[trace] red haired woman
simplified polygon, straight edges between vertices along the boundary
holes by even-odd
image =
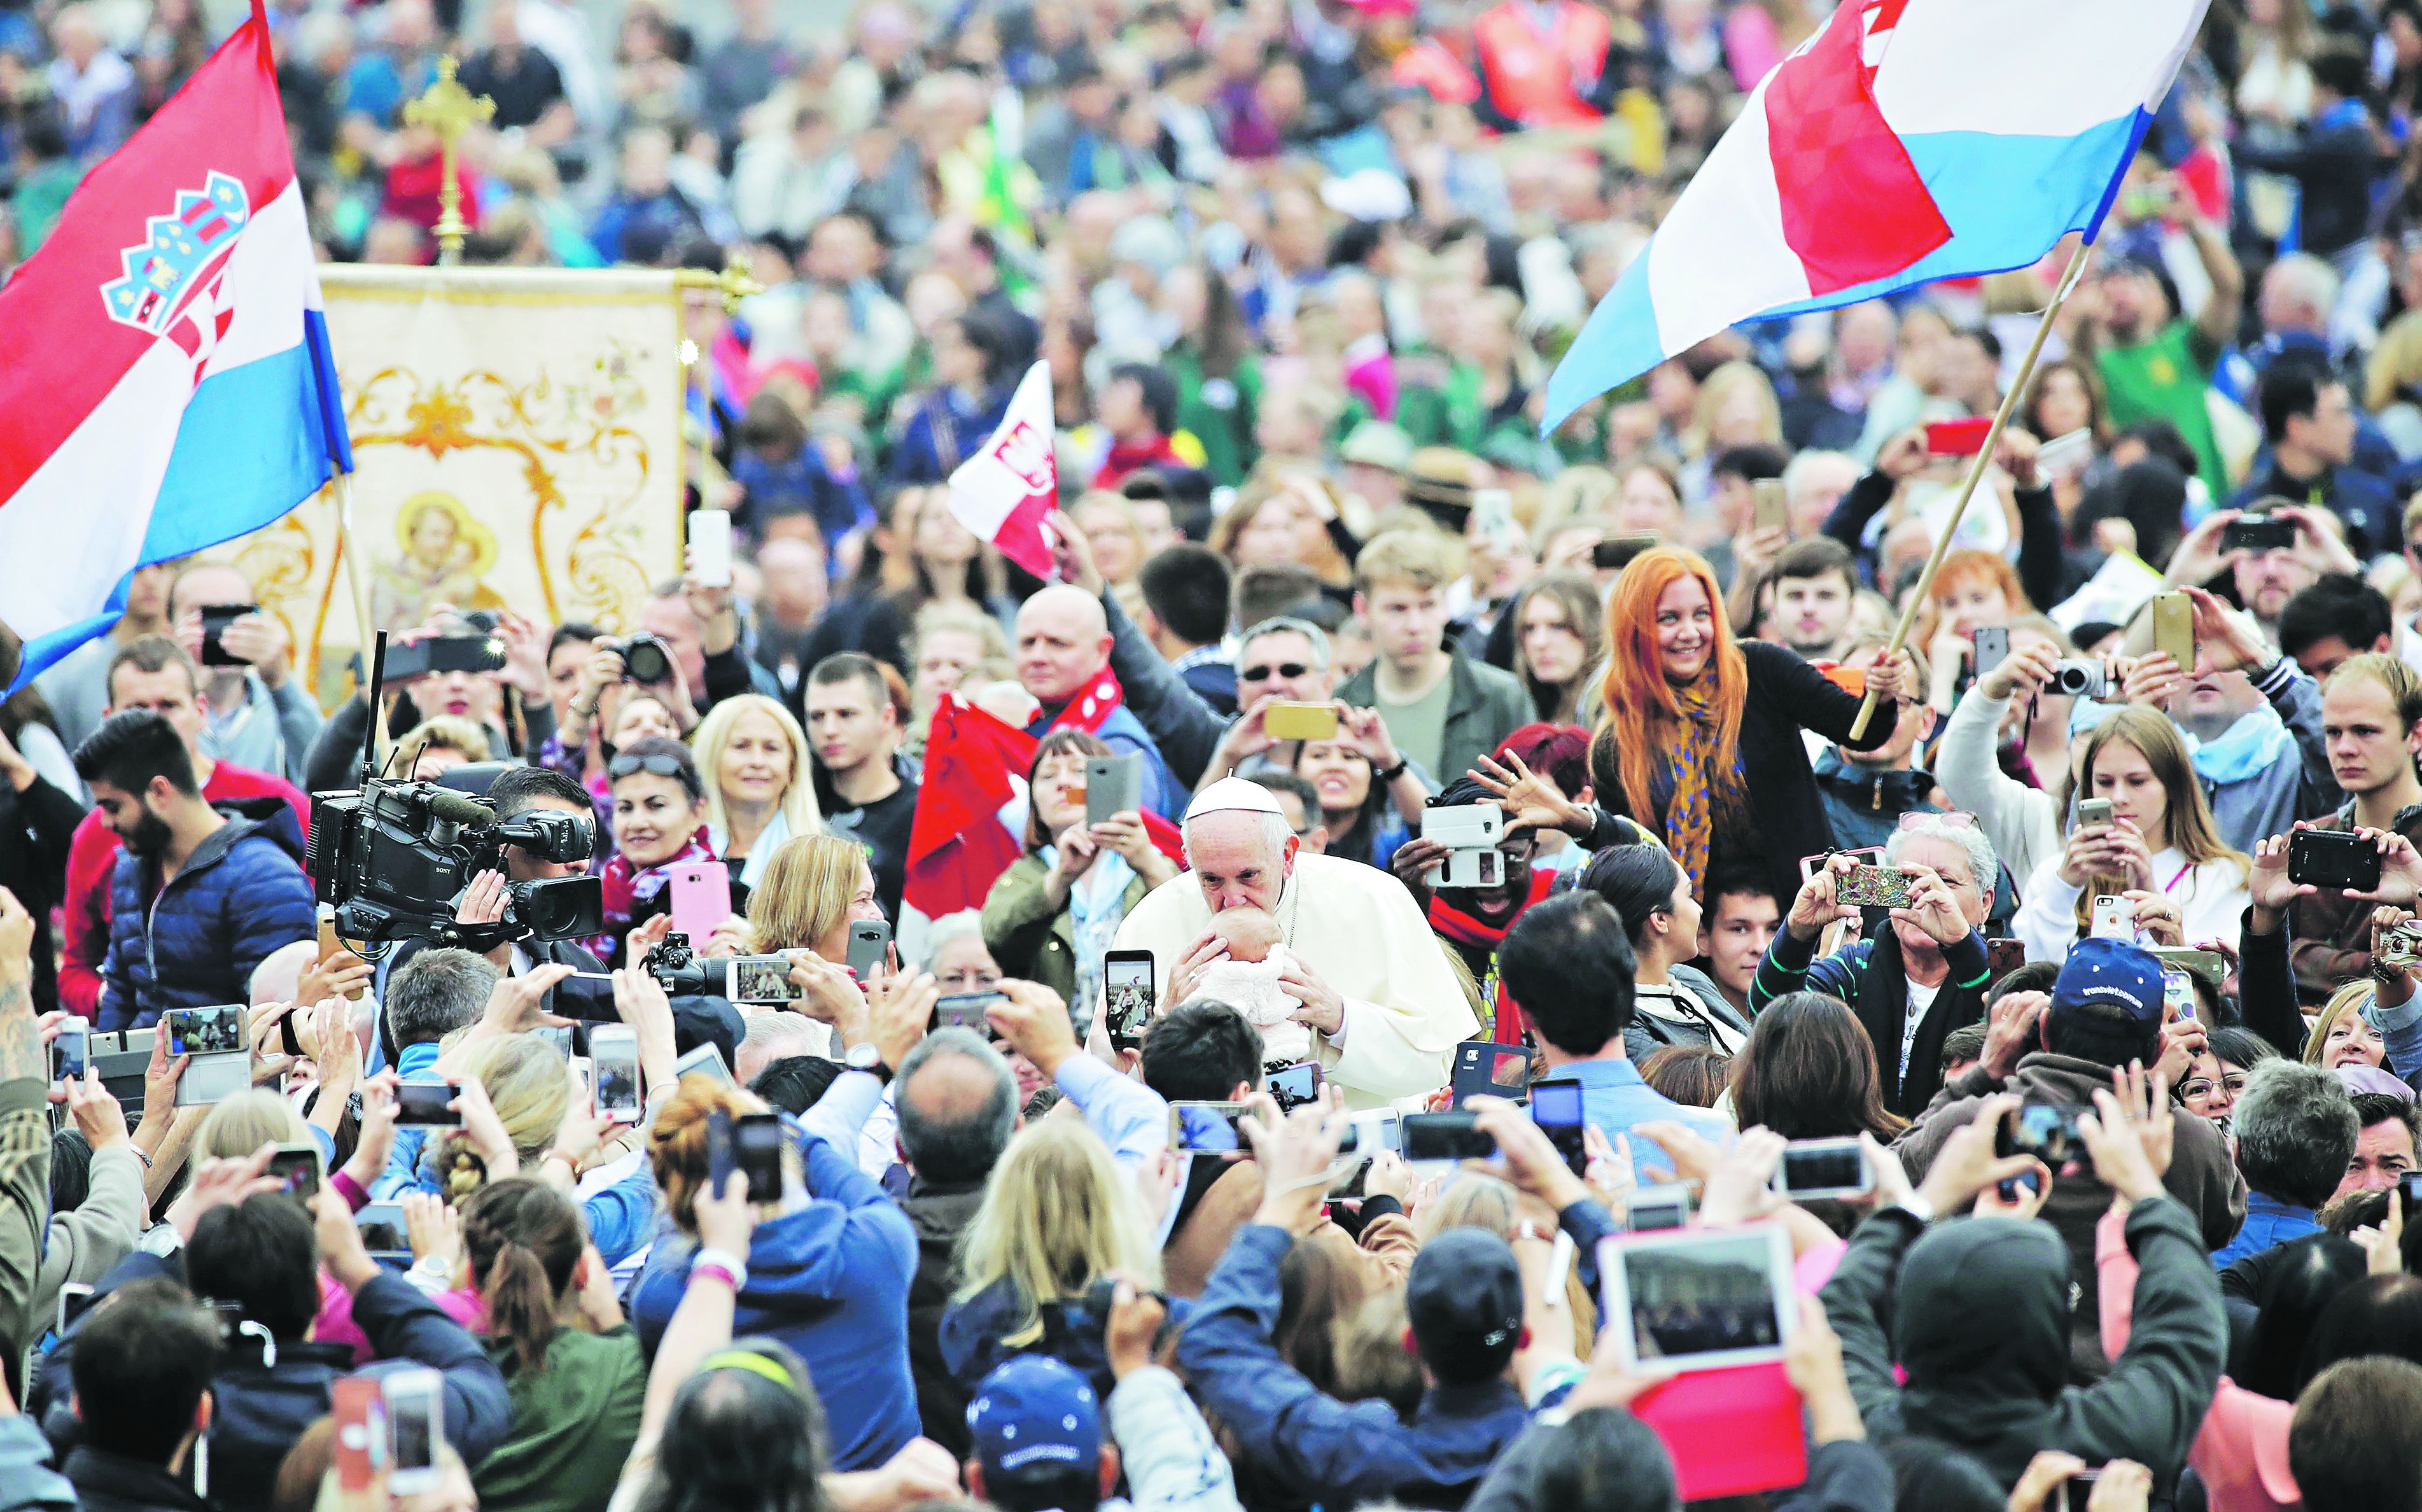
[[[1607,668],[1599,686],[1603,710],[1590,746],[1591,802],[1569,798],[1512,756],[1480,775],[1518,811],[1519,822],[1563,828],[1592,848],[1624,842],[1617,817],[1629,818],[1662,839],[1699,892],[1714,858],[1755,858],[1778,898],[1789,899],[1799,889],[1799,858],[1827,850],[1833,842],[1801,734],[1803,729],[1857,750],[1880,746],[1895,721],[1892,709],[1879,707],[1860,741],[1848,738],[1860,701],[1781,645],[1735,639],[1723,610],[1722,591],[1706,560],[1688,549],[1661,546],[1638,556],[1618,577],[1606,608]],[[1905,656],[1869,669],[1867,684],[1888,701],[1913,698]]]

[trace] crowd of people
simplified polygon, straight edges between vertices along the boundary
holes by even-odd
[[[1990,456],[1974,456],[2065,260],[1718,336],[1539,433],[1544,375],[1765,73],[1828,19],[1810,0],[1056,0],[926,8],[868,0],[807,36],[751,0],[722,19],[627,0],[609,44],[567,0],[276,0],[268,15],[312,230],[329,259],[431,260],[439,143],[402,112],[448,55],[496,111],[463,140],[471,264],[749,266],[763,291],[690,305],[688,511],[729,514],[735,571],[668,576],[625,623],[553,622],[538,605],[417,604],[400,641],[478,640],[501,654],[320,705],[297,677],[294,630],[224,553],[136,569],[119,620],[0,708],[0,1509],[1179,1509],[1680,1507],[2422,1512],[2422,206],[2414,170],[2422,6],[2216,0]],[[193,0],[0,1],[0,271],[38,249],[72,186],[191,74],[214,35]],[[354,788],[368,741],[387,771],[521,827],[399,940],[348,939],[322,795]],[[967,529],[947,486],[1037,362],[1049,372],[1061,493],[1046,583]],[[911,898],[920,808],[973,831],[967,730],[1014,751],[1001,865],[940,918]],[[1937,572],[1924,570],[1972,462],[1984,480]],[[546,899],[593,898],[576,927],[533,929]]]

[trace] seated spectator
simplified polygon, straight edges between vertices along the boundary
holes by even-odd
[[[1942,1083],[1941,1046],[1951,1030],[1980,1017],[1989,973],[1979,927],[1990,912],[1997,862],[1981,828],[1967,815],[1912,815],[1895,829],[1885,850],[1884,864],[1911,872],[1909,906],[1891,910],[1890,928],[1812,962],[1821,931],[1837,920],[1859,917],[1860,909],[1835,902],[1835,888],[1855,863],[1848,856],[1832,856],[1800,890],[1750,990],[1754,1010],[1786,993],[1804,990],[1830,993],[1850,1005],[1878,1048],[1891,1110],[1906,1118],[1925,1108]]]
[[[2216,1269],[2277,1244],[2319,1231],[2315,1213],[2335,1193],[2354,1157],[2360,1127],[2345,1086],[2329,1070],[2281,1061],[2256,1067],[2232,1111],[2230,1138],[2248,1192],[2244,1222],[2231,1241],[2215,1251],[2211,1260]]]
[[[1953,1086],[1893,1146],[1911,1173],[1921,1180],[1988,1108],[2039,1104],[2091,1106],[2112,1084],[2114,1069],[2158,1062],[2165,1007],[2158,961],[2137,946],[2090,938],[2069,953],[2047,1001],[2016,993],[1997,1003],[1983,1062]],[[2176,1202],[2165,1212],[2201,1239],[2199,1252],[2224,1245],[2237,1233],[2247,1213],[2246,1185],[2218,1131],[2199,1117],[2174,1119],[2173,1152],[2159,1184]],[[2068,1249],[2072,1275],[2087,1275],[2093,1265],[2095,1222],[2108,1203],[2113,1178],[2098,1167],[2050,1173],[2041,1215]],[[2106,1371],[2089,1293],[2080,1300],[2068,1332],[2068,1375],[2072,1380],[2100,1380]]]
[[[1543,1075],[1582,1083],[1585,1118],[1611,1141],[1641,1123],[1669,1120],[1709,1138],[1721,1139],[1731,1130],[1723,1116],[1676,1104],[1649,1088],[1629,1058],[1626,1044],[1635,1011],[1635,957],[1619,915],[1596,893],[1576,893],[1551,898],[1524,913],[1499,952],[1503,984],[1536,1043]],[[1667,1166],[1653,1144],[1634,1141],[1635,1158],[1653,1169]]]

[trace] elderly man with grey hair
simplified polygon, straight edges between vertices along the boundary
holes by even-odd
[[[2320,1229],[2316,1211],[2334,1196],[2358,1144],[2361,1125],[2349,1091],[2335,1071],[2301,1063],[2275,1059],[2256,1065],[2230,1115],[2236,1161],[2248,1188],[2245,1221],[2234,1238],[2211,1256],[2215,1269]]]
[[[1354,1108],[1373,1107],[1433,1091],[1447,1083],[1454,1047],[1480,1030],[1472,1002],[1410,893],[1392,874],[1356,862],[1299,853],[1300,843],[1269,790],[1241,779],[1223,779],[1207,786],[1187,809],[1182,829],[1189,870],[1155,890],[1128,913],[1113,943],[1118,951],[1148,951],[1154,956],[1156,1015],[1193,997],[1203,969],[1220,960],[1277,962],[1282,990],[1299,1005],[1288,1017],[1311,1031],[1313,1055]],[[1215,917],[1234,910],[1257,910],[1276,922],[1280,944],[1250,958],[1232,950],[1231,933]],[[1095,1053],[1110,1057],[1102,1018],[1095,1016]]]
[[[1020,1100],[1011,1065],[994,1047],[969,1029],[948,1027],[932,1032],[904,1059],[896,1081],[899,1146],[909,1172],[908,1193],[900,1205],[917,1231],[920,1261],[907,1296],[909,1362],[925,1433],[963,1460],[972,1444],[965,1420],[968,1394],[954,1378],[941,1354],[939,1327],[960,1286],[959,1242],[981,1205],[988,1176],[1018,1126]]]
[[[1803,884],[1750,985],[1749,1001],[1753,1016],[1779,996],[1803,990],[1836,996],[1851,1007],[1874,1042],[1885,1105],[1905,1118],[1918,1114],[1942,1085],[1942,1046],[1951,1031],[1983,1018],[1989,970],[1980,927],[1991,912],[1998,864],[1990,842],[1968,813],[1906,815],[1886,844],[1885,864],[1907,892],[1904,904],[1889,909],[1889,927],[1821,959],[1812,959],[1821,932],[1837,918],[1858,919],[1862,908],[1839,900],[1837,890],[1858,864],[1848,855],[1834,855]]]

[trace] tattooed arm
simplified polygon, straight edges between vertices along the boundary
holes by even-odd
[[[31,1302],[47,1221],[50,1144],[44,1116],[48,1080],[47,1053],[31,999],[31,943],[36,922],[13,895],[0,888],[0,1367],[9,1390],[22,1399],[24,1356],[38,1329],[31,1315]]]

